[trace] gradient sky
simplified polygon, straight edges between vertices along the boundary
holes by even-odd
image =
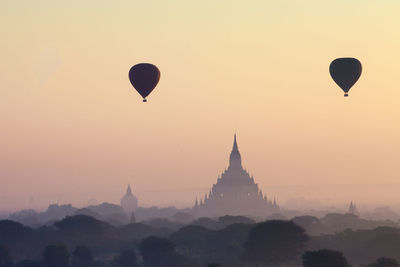
[[[400,0],[338,0],[332,1],[314,0],[246,1],[218,0],[120,1],[78,0],[62,1],[0,0],[0,211],[31,207],[44,208],[50,203],[71,203],[80,207],[92,199],[117,203],[129,182],[141,205],[167,205],[190,206],[197,195],[203,197],[227,165],[234,133],[238,133],[238,142],[244,164],[267,195],[274,196],[282,203],[296,197],[325,199],[329,203],[349,202],[366,203],[377,201],[388,204],[400,202],[400,196],[394,188],[400,189],[400,75]],[[329,76],[328,67],[333,58],[348,56],[359,58],[363,65],[363,73],[347,99]],[[141,62],[150,62],[160,67],[162,79],[145,104],[129,84],[128,73],[131,66]]]

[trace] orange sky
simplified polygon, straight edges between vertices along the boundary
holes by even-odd
[[[385,204],[400,203],[400,196],[393,191],[377,190],[376,184],[399,185],[400,132],[399,115],[400,24],[400,2],[392,0],[374,1],[301,1],[297,0],[269,1],[128,1],[26,1],[0,1],[0,82],[0,210],[32,207],[42,208],[51,202],[85,205],[91,198],[117,203],[127,184],[131,184],[142,205],[190,205],[196,196],[202,196],[216,181],[218,175],[226,167],[234,132],[238,134],[239,147],[245,166],[255,177],[263,191],[284,203],[287,199],[298,197],[325,199],[331,203],[349,202],[351,198],[359,203],[372,203],[378,198]],[[328,71],[329,63],[336,57],[350,56],[358,58],[363,63],[363,74],[346,99],[331,79]],[[145,104],[131,87],[127,75],[131,66],[140,62],[151,62],[161,69],[161,82]],[[366,190],[329,190],[331,184],[348,185],[367,184]],[[305,185],[316,186],[320,192],[298,189]]]

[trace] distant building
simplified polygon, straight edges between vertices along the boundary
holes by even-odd
[[[359,214],[358,210],[355,204],[351,201],[351,204],[350,202],[348,213],[356,215],[360,215]]]
[[[126,193],[121,200],[121,206],[126,214],[129,214],[131,217],[131,214],[135,211],[138,206],[138,201],[137,199],[132,193],[130,185],[129,184]]]
[[[280,209],[275,200],[270,199],[265,196],[254,181],[254,178],[242,167],[241,156],[239,152],[235,133],[233,148],[230,155],[229,166],[217,180],[217,183],[213,185],[209,193],[205,195],[204,199],[200,199],[200,203],[197,198],[192,209],[194,215],[198,217],[203,216],[240,215],[248,215],[267,216],[271,214],[279,212]]]

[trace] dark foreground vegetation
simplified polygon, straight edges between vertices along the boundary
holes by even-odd
[[[10,220],[0,221],[0,266],[37,267],[98,267],[102,266],[131,267],[219,267],[282,266],[331,267],[365,266],[370,267],[396,267],[400,258],[400,228],[387,226],[370,229],[342,229],[332,233],[323,233],[328,225],[350,225],[358,218],[335,214],[329,222],[309,216],[296,217],[290,221],[272,220],[256,223],[251,219],[240,216],[225,216],[217,219],[201,218],[186,224],[179,223],[163,219],[154,219],[139,223],[115,226],[86,215],[69,216],[48,226],[31,228]]]

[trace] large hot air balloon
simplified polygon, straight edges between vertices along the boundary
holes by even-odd
[[[346,97],[348,96],[348,92],[352,86],[356,83],[360,76],[362,72],[362,66],[359,60],[352,58],[338,58],[333,61],[330,65],[330,73],[333,79],[342,89],[345,93],[344,96]]]
[[[129,79],[132,85],[143,98],[143,102],[147,102],[146,97],[151,93],[158,83],[160,78],[160,71],[155,65],[147,63],[142,63],[135,65],[130,69],[129,74]]]

